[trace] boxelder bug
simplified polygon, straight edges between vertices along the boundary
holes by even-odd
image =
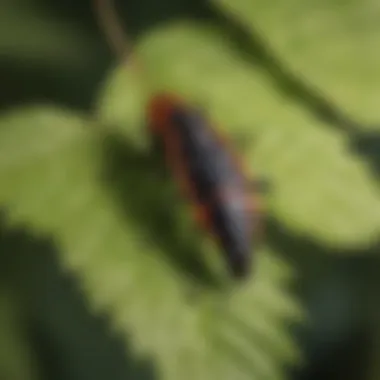
[[[248,180],[245,170],[237,154],[222,133],[216,131],[204,115],[194,107],[189,106],[177,96],[169,94],[158,94],[149,101],[147,112],[149,130],[155,141],[160,143],[163,148],[167,164],[175,178],[178,182],[183,195],[190,201],[195,213],[195,219],[202,228],[211,234],[223,251],[229,268],[233,276],[237,278],[242,278],[249,274],[251,265],[252,244],[260,229],[260,220],[259,203],[256,199],[257,189],[252,189],[252,181]],[[101,25],[116,53],[121,57],[126,38],[122,34],[115,12],[110,1],[106,0],[97,0],[95,4]],[[261,185],[258,181],[255,185]]]
[[[234,277],[243,277],[249,273],[251,262],[252,241],[259,229],[260,215],[252,183],[248,179],[241,161],[225,137],[214,129],[205,116],[197,109],[188,105],[178,97],[170,94],[160,94],[151,99],[148,109],[148,125],[156,141],[160,141],[164,149],[167,164],[177,180],[184,195],[193,204],[196,220],[202,228],[209,232],[219,244],[224,252],[229,267]]]

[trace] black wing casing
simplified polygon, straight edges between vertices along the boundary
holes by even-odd
[[[178,149],[181,153],[182,168],[186,171],[185,175],[198,206],[203,208],[208,217],[210,231],[216,237],[224,252],[230,269],[235,276],[241,277],[247,274],[250,268],[253,224],[254,220],[249,203],[250,199],[251,185],[239,168],[234,156],[221,141],[202,115],[192,110],[177,109],[173,111],[171,121],[177,137]]]

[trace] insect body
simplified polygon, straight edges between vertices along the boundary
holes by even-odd
[[[217,133],[199,111],[187,105],[180,99],[174,96],[164,94],[153,97],[148,108],[148,117],[149,125],[154,136],[164,147],[166,162],[177,180],[183,193],[190,201],[193,206],[196,220],[200,226],[211,234],[223,250],[230,270],[235,277],[244,277],[248,274],[251,267],[251,260],[252,240],[257,230],[258,214],[257,203],[253,196],[251,182],[247,179],[243,166],[230,146],[221,134]]]

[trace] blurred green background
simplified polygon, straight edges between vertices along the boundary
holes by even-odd
[[[0,380],[29,380],[34,372],[37,379],[81,380],[124,379],[128,378],[156,379],[154,363],[150,358],[135,357],[116,334],[109,332],[107,318],[91,314],[75,279],[61,273],[53,246],[47,238],[38,236],[28,229],[11,229],[5,225],[4,216],[0,222]],[[107,71],[115,61],[98,27],[89,1],[19,0],[2,0],[0,15],[0,108],[2,113],[15,106],[40,103],[54,103],[85,112],[91,112],[100,86]],[[300,296],[310,319],[308,326],[297,327],[293,332],[306,359],[302,367],[288,369],[288,378],[294,380],[368,380],[380,380],[380,370],[373,378],[372,369],[380,358],[376,336],[380,328],[379,315],[379,259],[374,255],[332,256],[322,248],[305,241],[279,237],[278,241],[291,248],[286,250],[299,275],[296,291]],[[204,20],[212,20],[218,17],[203,0],[133,0],[116,2],[133,39],[160,24],[182,17]],[[265,63],[265,54],[258,57]],[[318,100],[309,99],[310,104]]]

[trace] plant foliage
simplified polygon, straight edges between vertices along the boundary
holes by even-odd
[[[220,289],[207,286],[196,288],[204,282],[192,279],[195,275],[182,276],[178,265],[164,258],[170,250],[174,259],[189,250],[192,256],[202,253],[195,249],[193,234],[176,226],[186,226],[186,220],[175,223],[176,216],[168,209],[173,200],[170,188],[160,187],[159,178],[148,171],[143,151],[127,145],[123,139],[68,111],[52,107],[34,107],[10,113],[2,118],[0,129],[1,175],[0,201],[9,211],[10,224],[27,224],[38,234],[51,234],[60,250],[63,266],[77,275],[94,311],[107,313],[116,329],[132,342],[137,353],[151,357],[157,362],[159,373],[166,379],[215,379],[273,378],[283,378],[282,362],[294,360],[298,355],[287,324],[300,318],[300,308],[286,289],[292,274],[286,264],[270,248],[257,252],[256,273],[248,283],[241,287]],[[153,231],[161,225],[158,237]],[[213,251],[205,243],[204,250]],[[175,231],[182,235],[177,241]],[[116,197],[121,188],[122,194]]]

